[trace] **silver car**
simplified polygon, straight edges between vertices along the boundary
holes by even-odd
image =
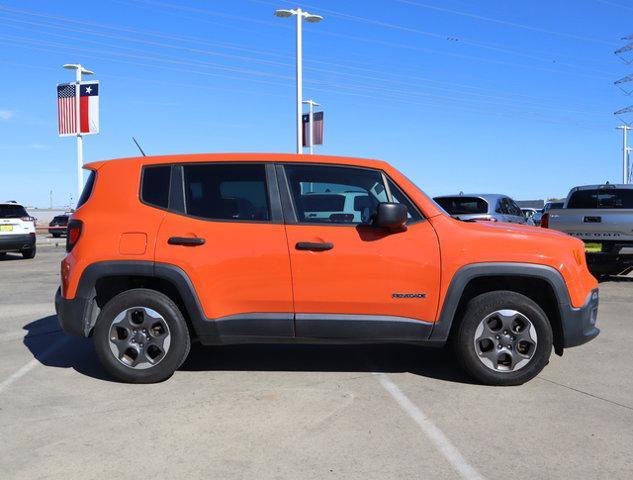
[[[464,221],[468,221],[483,220],[522,224],[526,224],[526,219],[518,205],[509,196],[498,194],[461,194],[457,195],[439,196],[434,198],[435,202],[439,204],[448,214],[457,219]]]

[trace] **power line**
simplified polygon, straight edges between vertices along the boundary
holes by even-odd
[[[141,43],[164,48],[173,48],[200,54],[213,55],[233,59],[245,60],[251,62],[257,62],[259,58],[238,55],[226,54],[208,50],[194,49],[177,45],[159,42],[148,41],[134,37],[115,35],[107,33],[103,33],[92,30],[81,29],[47,23],[35,22],[23,20],[19,20],[11,18],[6,20],[32,25],[49,27],[74,32],[78,32],[84,35],[81,39],[83,42],[91,40],[86,40],[85,35],[93,35],[132,42]],[[320,68],[306,67],[311,70],[321,73],[343,76],[353,77],[386,83],[400,85],[410,85],[410,82],[404,82],[377,77],[339,71],[344,65],[327,62],[320,62],[322,63],[335,66],[337,70],[329,70]],[[509,98],[502,96],[469,92],[468,95],[486,98]],[[261,60],[260,63],[269,64],[277,66],[291,66],[290,63],[266,60]],[[454,91],[454,89],[445,86],[441,87],[434,86],[428,88],[433,88],[437,90],[443,90]],[[46,32],[46,34],[66,38],[75,39],[72,37]],[[111,45],[114,48],[129,50],[131,48]],[[375,70],[361,69],[369,72],[382,74],[383,73]],[[420,79],[409,75],[405,77],[400,76],[397,78]],[[101,42],[92,42],[101,45],[105,45]],[[525,102],[525,100],[519,100],[519,102]],[[546,108],[552,108],[549,104]],[[205,62],[195,62],[198,63],[207,63]],[[219,65],[214,63],[211,65]]]
[[[287,80],[292,77],[267,72],[231,67],[213,62],[194,60],[184,60],[179,57],[149,56],[143,51],[136,50],[132,48],[108,44],[83,37],[82,43],[95,43],[103,47],[108,47],[127,51],[132,53],[109,52],[102,49],[96,51],[103,54],[148,60],[158,61],[198,67],[202,66],[227,71]],[[317,85],[329,85],[334,87],[355,90],[361,89],[365,91],[384,92],[393,96],[400,95],[404,97],[409,96],[440,99],[461,102],[477,102],[482,100],[458,96],[441,96],[414,90],[400,90],[390,87],[373,84],[362,84],[347,82],[342,84],[326,80],[313,79],[306,82]],[[534,108],[547,110],[564,111],[561,107],[530,103],[515,100],[512,106]],[[501,100],[505,104],[507,98],[490,95],[478,94],[482,99]],[[362,75],[355,75],[360,78],[384,83],[384,79]],[[47,34],[68,39],[74,40],[77,38],[66,35],[47,32]],[[595,113],[582,110],[566,110],[570,113]],[[392,83],[410,86],[408,82],[392,82]],[[49,44],[58,47],[67,47],[67,44]],[[23,39],[27,41],[31,39],[23,37],[17,37],[18,41]],[[16,40],[16,37],[10,37],[4,36],[10,40]],[[40,44],[44,43],[40,40],[36,40]],[[325,71],[327,73],[338,73]],[[521,105],[521,102],[527,105]]]
[[[452,9],[431,5],[410,0],[393,0],[396,2],[423,8],[461,16],[521,29],[563,37],[590,42],[603,44],[613,46],[614,43],[606,40],[578,35],[565,32],[556,31],[530,25],[504,20]]]
[[[86,56],[103,60],[102,55],[120,56],[124,58],[144,58],[154,61],[155,57],[148,57],[92,49],[86,49],[60,44],[47,44],[53,46],[54,50],[42,48],[47,43],[38,41],[20,39],[16,40],[10,37],[0,35],[0,37],[13,41],[15,46],[58,53],[60,47],[73,51],[88,52]],[[383,94],[382,97],[394,102],[410,105],[426,106],[431,105],[440,106],[444,109],[494,116],[508,115],[504,112],[487,109],[479,109],[463,104],[456,105],[446,104],[444,100],[438,105],[437,98],[429,97],[426,102],[412,101],[410,95],[395,95]],[[158,65],[137,60],[133,61],[116,59],[111,61],[145,67],[159,68],[181,72],[210,76],[232,78],[242,78],[220,73],[215,73],[170,66]],[[343,91],[344,88],[350,88],[350,85],[342,85],[332,84],[337,89],[335,90],[312,87],[314,91],[322,91],[334,95],[350,96],[377,99],[376,95],[368,93],[364,88],[360,91]],[[569,119],[557,119],[519,110],[519,114],[513,111],[510,115],[514,118],[522,118],[556,124],[564,124],[569,123]],[[284,86],[286,84],[258,79],[248,78],[249,82],[265,83]],[[186,64],[186,62],[176,62],[169,59],[169,63]],[[24,43],[30,43],[35,45],[29,47]],[[513,110],[513,106],[508,106]]]

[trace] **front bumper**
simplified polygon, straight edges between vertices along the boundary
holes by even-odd
[[[93,323],[92,323],[94,304],[94,300],[85,298],[78,297],[74,299],[65,299],[61,293],[61,288],[58,288],[55,297],[55,307],[59,323],[65,333],[69,335],[87,337],[90,335]]]
[[[589,295],[584,305],[579,308],[574,308],[570,305],[563,308],[561,316],[563,331],[564,348],[574,347],[585,343],[596,337],[600,331],[596,326],[599,298],[598,289],[594,289]]]
[[[18,251],[32,249],[35,245],[36,240],[35,233],[19,234],[5,235],[7,234],[0,235],[0,252]]]

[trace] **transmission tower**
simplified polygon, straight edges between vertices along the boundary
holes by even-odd
[[[632,128],[630,122],[625,121],[622,116],[628,114],[633,113],[633,105],[615,111],[614,115],[621,119],[623,123],[616,128],[622,131],[623,138],[622,149],[622,175],[623,183],[627,184],[631,182],[631,171],[629,157],[631,149],[628,145],[628,131]],[[617,50],[613,53],[620,58],[626,65],[633,63],[633,58],[628,56],[629,52],[633,52],[633,43],[629,41],[633,39],[633,35],[627,35],[621,39],[630,42]],[[633,94],[633,88],[626,87],[633,84],[633,74],[629,74],[615,81],[614,85],[618,87],[625,95],[630,96]]]

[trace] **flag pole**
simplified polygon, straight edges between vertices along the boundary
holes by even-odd
[[[77,199],[78,201],[83,189],[83,138],[81,134],[80,121],[80,88],[82,77],[82,68],[79,64],[76,73],[76,86],[75,90],[76,102],[76,120],[77,142]]]
[[[66,64],[62,67],[66,69],[75,70],[76,75],[75,80],[75,95],[76,107],[75,118],[76,126],[77,148],[77,199],[79,199],[83,189],[83,137],[81,133],[80,121],[81,117],[80,110],[80,89],[82,78],[82,74],[93,74],[93,72],[84,68],[81,64]]]

